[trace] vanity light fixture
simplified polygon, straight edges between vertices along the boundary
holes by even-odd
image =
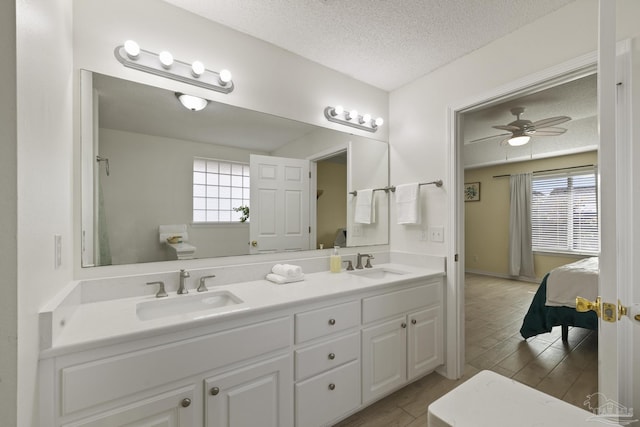
[[[114,53],[117,60],[127,67],[201,87],[223,93],[229,93],[235,90],[230,71],[226,70],[219,72],[208,70],[200,60],[188,63],[174,59],[172,54],[167,51],[163,51],[158,54],[140,48],[134,40],[126,40],[124,44],[116,47]]]
[[[184,94],[177,92],[175,94],[178,99],[184,107],[192,111],[199,111],[205,108],[208,104],[208,100],[196,96]]]
[[[361,116],[356,110],[345,111],[344,107],[340,105],[333,107],[329,106],[325,108],[324,113],[325,116],[329,121],[353,127],[371,132],[376,132],[379,126],[380,126],[384,123],[383,119],[379,117],[374,120],[369,113]]]

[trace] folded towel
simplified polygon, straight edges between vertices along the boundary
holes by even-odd
[[[304,274],[301,274],[299,277],[290,279],[275,273],[268,273],[265,278],[270,281],[277,284],[282,284],[296,282],[305,280],[304,279]]]
[[[294,279],[299,277],[303,275],[302,269],[300,266],[288,264],[276,264],[272,269],[272,273],[279,274],[277,275],[283,276],[288,279]]]
[[[395,192],[395,198],[397,221],[398,224],[420,224],[421,220],[420,210],[419,187],[419,183],[410,183],[410,184],[397,185]]]
[[[365,189],[363,190],[358,190],[356,198],[356,203],[355,207],[354,220],[357,223],[367,224],[371,224],[375,223],[375,218],[374,195],[373,189]]]

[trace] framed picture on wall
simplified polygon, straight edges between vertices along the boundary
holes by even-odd
[[[480,201],[480,182],[474,182],[472,183],[464,183],[464,198],[465,202],[470,201]]]

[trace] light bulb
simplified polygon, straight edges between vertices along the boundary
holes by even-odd
[[[350,120],[357,120],[358,118],[358,111],[356,110],[351,110],[348,115],[347,119]]]
[[[126,40],[124,43],[124,48],[127,55],[130,59],[136,59],[139,55],[140,51],[140,47],[139,46],[135,41],[131,40]]]
[[[369,114],[364,114],[362,118],[362,123],[364,123],[369,124],[371,121],[371,115]]]
[[[381,117],[377,117],[379,118],[376,118],[374,123],[376,127],[379,126],[381,126],[384,122],[384,121]]]
[[[232,77],[230,70],[224,69],[220,71],[219,76],[219,83],[223,86],[225,86],[231,81]]]
[[[159,59],[163,67],[163,68],[167,69],[170,68],[174,61],[174,59],[171,53],[167,51],[163,51],[159,53]]]
[[[205,69],[205,67],[203,63],[199,61],[194,61],[192,64],[192,73],[195,77],[199,77],[204,73]]]
[[[333,110],[333,114],[331,115],[342,115],[344,112],[344,107],[341,105],[337,105]]]

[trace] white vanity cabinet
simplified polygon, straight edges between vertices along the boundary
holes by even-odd
[[[167,337],[168,343],[151,339],[149,345],[135,343],[59,357],[55,362],[55,372],[52,386],[55,404],[51,407],[55,414],[42,414],[48,425],[75,426],[142,426],[149,425],[191,427],[207,425],[219,426],[256,426],[246,418],[248,408],[255,408],[261,425],[292,426],[292,406],[291,317],[287,316],[243,325],[208,334],[180,340]],[[220,390],[220,396],[210,395],[214,386]],[[203,412],[207,415],[207,424],[203,422]],[[267,415],[275,421],[268,425]],[[130,352],[121,350],[131,347]],[[218,404],[224,399],[225,405]]]
[[[375,400],[423,374],[432,370],[443,363],[443,333],[441,307],[442,293],[442,280],[435,280],[420,285],[363,299],[362,312],[364,326],[362,330],[362,399],[365,404]]]
[[[295,315],[295,331],[296,343],[310,343],[295,349],[295,425],[299,427],[308,427],[321,426],[361,406],[360,379],[360,299],[300,313]]]

